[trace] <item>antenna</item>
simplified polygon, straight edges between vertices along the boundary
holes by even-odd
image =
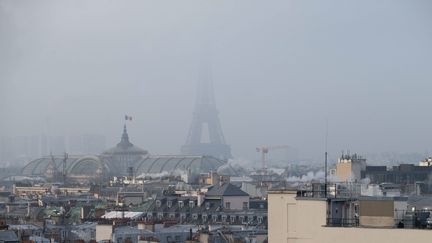
[[[66,181],[67,172],[66,171],[66,166],[68,158],[68,153],[65,152],[64,155],[63,161],[62,165],[63,165],[62,169],[62,173],[63,185],[65,185]]]
[[[328,161],[328,129],[328,120],[326,120],[326,126],[325,143],[325,192],[324,194],[327,199],[327,186],[328,180],[327,182]]]

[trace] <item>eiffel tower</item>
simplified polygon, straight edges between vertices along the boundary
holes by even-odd
[[[230,146],[226,144],[218,116],[218,113],[215,102],[210,66],[207,62],[201,62],[205,65],[200,69],[198,80],[196,101],[192,121],[186,142],[181,148],[182,154],[189,155],[209,155],[224,160],[226,160],[232,157]],[[203,136],[207,128],[208,136],[207,141],[204,141]]]

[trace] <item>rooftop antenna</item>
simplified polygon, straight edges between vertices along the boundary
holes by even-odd
[[[65,152],[64,155],[62,166],[63,166],[62,169],[62,173],[63,185],[67,184],[66,183],[66,178],[67,174],[65,173],[67,173],[66,168],[68,157],[68,153]]]
[[[328,129],[328,120],[326,120],[326,126],[325,143],[325,194],[324,192],[326,199],[327,197],[327,186],[328,180],[327,182],[328,161]]]

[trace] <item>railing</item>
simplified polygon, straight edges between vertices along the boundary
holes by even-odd
[[[428,229],[432,228],[432,212],[429,210],[407,210],[409,211],[401,210],[395,210],[395,227],[399,228],[403,228]]]
[[[331,227],[358,227],[359,225],[359,219],[357,218],[352,219],[338,218],[327,218],[326,225],[326,226]]]
[[[344,183],[328,183],[327,185],[320,183],[316,183],[297,190],[297,197],[316,198],[351,198],[360,196],[361,194],[360,183]]]

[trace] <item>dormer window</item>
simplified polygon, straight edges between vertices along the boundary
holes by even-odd
[[[156,207],[161,207],[161,201],[160,200],[156,200]]]
[[[182,201],[180,201],[178,202],[179,208],[183,208],[184,204],[184,202]]]
[[[247,210],[249,207],[248,202],[243,202],[243,210]]]
[[[172,201],[167,201],[167,207],[171,208],[172,206]]]
[[[230,202],[225,202],[225,207],[226,209],[230,209],[231,207],[230,206]]]
[[[209,209],[210,208],[210,204],[211,203],[207,202],[205,204],[206,209]]]

